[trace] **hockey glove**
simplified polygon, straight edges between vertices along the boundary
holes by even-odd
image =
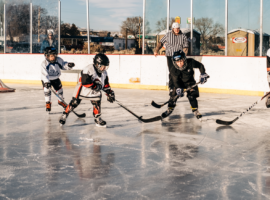
[[[49,82],[48,82],[44,84],[44,87],[48,89],[51,87],[51,83]]]
[[[207,78],[209,78],[208,74],[204,73],[205,74],[201,74],[200,77],[200,83],[203,84],[207,82]]]
[[[113,103],[115,100],[115,95],[113,90],[109,90],[107,91],[106,92],[107,96],[107,100],[111,103]]]
[[[68,67],[71,68],[72,68],[76,65],[73,63],[68,63]]]
[[[184,89],[182,88],[178,88],[176,89],[176,93],[179,97],[183,97],[184,95]]]
[[[99,80],[95,80],[93,83],[92,89],[98,92],[101,90],[102,90],[102,85],[100,81]]]

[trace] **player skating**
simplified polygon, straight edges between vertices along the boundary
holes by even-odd
[[[74,90],[73,97],[70,103],[59,120],[60,124],[65,124],[67,118],[70,112],[77,107],[80,103],[82,99],[86,99],[90,100],[93,106],[93,112],[94,120],[97,126],[102,127],[106,127],[106,123],[101,117],[101,99],[102,95],[101,91],[103,90],[107,95],[107,100],[112,103],[115,101],[115,97],[114,93],[111,89],[109,82],[108,75],[106,70],[108,69],[109,65],[109,60],[107,56],[103,54],[98,54],[93,58],[93,63],[84,68],[81,73],[81,77],[79,82]]]
[[[184,95],[184,89],[188,88],[196,84],[194,77],[194,69],[192,68],[197,68],[199,69],[201,74],[200,77],[200,83],[203,84],[207,81],[208,75],[207,73],[206,75],[205,69],[203,64],[191,58],[186,58],[185,53],[181,50],[175,52],[172,58],[172,61],[174,66],[176,70],[171,70],[170,75],[171,80],[170,81],[169,90],[170,100],[168,104],[168,109],[162,114],[162,118],[164,118],[170,115],[173,111],[176,105],[177,98],[175,97],[183,97]],[[198,103],[197,99],[199,96],[198,86],[195,86],[195,87],[188,91],[187,92],[187,97],[190,103],[192,111],[198,120],[202,117],[202,116],[198,110]]]
[[[70,63],[63,61],[63,59],[57,56],[57,52],[55,48],[53,47],[47,47],[44,52],[45,58],[41,65],[41,80],[43,85],[45,97],[46,107],[46,111],[49,112],[51,111],[51,94],[50,87],[53,86],[53,87],[57,92],[59,96],[63,99],[63,91],[61,81],[59,78],[61,74],[61,70],[71,70],[75,65],[74,63]],[[66,108],[66,105],[62,102],[58,100],[58,104],[64,108]]]

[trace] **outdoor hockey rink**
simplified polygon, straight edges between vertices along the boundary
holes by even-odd
[[[71,112],[65,125],[60,127],[58,120],[63,110],[57,103],[56,97],[52,95],[52,111],[49,116],[45,111],[45,104],[43,91],[41,85],[8,85],[17,89],[12,93],[0,93],[1,98],[0,105],[0,199],[116,199],[204,199],[208,200],[227,199],[270,199],[270,109],[265,108],[265,101],[263,101],[230,126],[223,126],[216,124],[215,119],[232,120],[261,97],[255,96],[244,96],[221,94],[201,93],[199,99],[199,110],[203,116],[202,122],[193,117],[187,97],[178,100],[177,106],[171,116],[162,121],[146,124],[141,123],[132,115],[115,103],[108,103],[103,94],[102,107],[102,117],[107,123],[107,128],[100,128],[95,126],[92,114],[92,104],[84,99],[75,111],[80,114],[86,112],[86,118],[79,119]],[[151,100],[161,104],[169,99],[168,91],[146,90],[114,89],[118,101],[138,115],[147,118],[155,117],[165,111],[168,107],[157,109],[151,106]],[[74,87],[64,87],[65,101],[70,102]]]

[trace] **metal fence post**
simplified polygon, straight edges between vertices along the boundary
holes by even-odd
[[[191,0],[191,19],[190,34],[190,41],[191,45],[190,52],[191,50],[190,55],[193,55],[193,0]]]
[[[6,53],[6,44],[7,46],[6,41],[6,4],[4,4],[4,21],[3,19],[4,25],[3,27],[4,31],[4,53]]]
[[[33,33],[32,35],[33,29],[32,30],[33,27],[33,23],[32,25],[33,21],[32,18],[33,20],[33,6],[31,2],[30,4],[30,53],[33,53]]]
[[[143,0],[143,32],[142,47],[142,53],[144,56],[144,52],[145,40],[145,5],[146,1],[145,3],[146,0]]]
[[[90,54],[90,33],[89,18],[89,0],[86,0],[87,14],[87,33],[88,47],[88,54]]]
[[[227,56],[228,46],[228,40],[227,36],[228,32],[228,0],[225,0],[225,56]]]
[[[260,56],[262,56],[263,46],[263,0],[261,0],[260,3]]]
[[[61,52],[61,1],[59,0],[58,3],[58,54],[62,53]]]
[[[170,23],[169,25],[170,21],[170,0],[167,0],[167,32],[169,31],[169,27]]]

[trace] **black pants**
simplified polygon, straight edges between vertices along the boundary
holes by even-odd
[[[62,85],[60,79],[58,78],[59,79],[51,80],[50,81],[52,87],[53,85],[53,88],[57,91],[61,89],[62,87]],[[46,84],[42,81],[41,80],[43,87],[45,87],[44,84]]]
[[[172,57],[171,56],[167,56],[167,62],[169,74],[169,88],[174,88],[174,85],[172,80],[171,73],[172,71],[172,73],[175,72],[174,69],[175,68],[172,61]]]
[[[61,98],[65,98],[63,96],[63,92],[62,85],[60,79],[56,79],[54,80],[50,80],[51,85],[56,91]],[[42,83],[45,97],[45,101],[48,102],[52,101],[51,100],[51,90],[50,90],[45,87],[45,83],[42,81],[41,81]]]
[[[195,87],[191,89],[191,90],[187,92],[187,97],[189,101],[192,108],[198,108],[198,103],[197,98],[199,97],[199,93],[198,86]],[[192,82],[182,83],[181,88],[187,89],[187,88],[191,87],[191,86],[196,84],[195,80],[194,82]],[[171,88],[170,93],[170,98],[174,98],[176,95],[176,88],[174,87],[175,88]],[[173,105],[168,105],[169,107]]]

